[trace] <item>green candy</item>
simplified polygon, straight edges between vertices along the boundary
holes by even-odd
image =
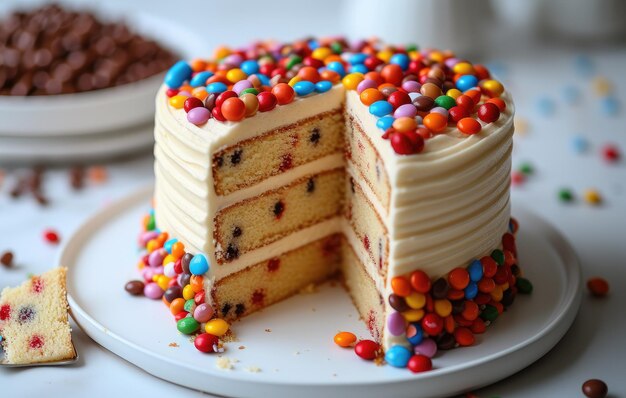
[[[336,41],[332,43],[330,47],[333,53],[338,54],[342,53],[343,51],[343,47],[341,43]]]
[[[562,188],[564,189],[559,190],[558,195],[559,199],[564,202],[569,202],[573,201],[574,197],[572,192],[568,189],[566,188]]]
[[[492,251],[491,255],[492,259],[494,259],[499,266],[500,266],[504,265],[505,261],[505,256],[502,250],[496,249]]]
[[[456,100],[450,96],[446,95],[442,95],[438,97],[434,101],[436,105],[444,108],[448,110],[453,107],[456,106]]]
[[[154,215],[151,215],[146,226],[146,228],[148,231],[152,231],[156,229],[156,224]]]
[[[195,304],[196,306],[194,299],[190,299],[186,301],[184,305],[184,310],[187,312],[192,313],[195,308]]]
[[[498,311],[496,307],[491,305],[486,305],[480,315],[483,320],[492,322],[496,320],[497,319],[499,315]]]
[[[526,162],[521,164],[519,170],[522,173],[527,176],[534,174],[534,169],[532,165],[530,163]]]
[[[302,63],[302,58],[299,56],[296,55],[292,56],[286,64],[286,69],[289,70],[296,65],[300,63]]]
[[[239,96],[243,96],[245,94],[250,93],[256,95],[260,94],[256,88],[248,88],[243,90],[242,90],[239,95]]]
[[[415,44],[408,44],[405,48],[405,49],[407,52],[418,51],[418,46]]]
[[[533,290],[533,286],[531,282],[528,279],[519,277],[516,280],[516,287],[518,288],[518,292],[524,294],[530,294]]]
[[[192,317],[187,317],[180,319],[177,323],[177,328],[181,333],[186,334],[191,334],[198,330],[200,328],[200,324]]]

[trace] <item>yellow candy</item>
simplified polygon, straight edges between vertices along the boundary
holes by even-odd
[[[227,47],[222,46],[222,47],[217,48],[215,51],[214,57],[217,59],[221,59],[231,54],[231,50]]]
[[[219,337],[224,335],[228,331],[229,327],[228,323],[222,319],[215,318],[211,320],[206,323],[205,328],[206,333]]]
[[[155,239],[149,240],[146,246],[146,250],[150,253],[157,249],[161,247],[159,242]]]
[[[140,270],[144,268],[145,266],[145,264],[143,260],[139,260],[137,264],[137,268]]]
[[[187,300],[194,298],[195,294],[195,293],[191,285],[186,285],[183,289],[183,297],[186,301]]]
[[[434,303],[434,307],[435,311],[438,315],[442,317],[446,317],[450,315],[452,311],[452,305],[450,301],[446,299],[442,299],[440,300],[435,300]]]
[[[496,97],[500,96],[504,90],[503,86],[499,81],[495,80],[487,80],[483,82],[482,82],[481,86],[491,94]]]
[[[413,309],[420,309],[424,307],[426,302],[426,298],[424,294],[416,292],[412,292],[409,296],[405,297],[405,302],[406,300],[407,305]]]
[[[501,301],[503,297],[503,293],[502,286],[498,284],[490,294],[493,300],[497,302]]]
[[[386,63],[389,63],[390,60],[393,55],[393,52],[389,50],[382,50],[377,53],[377,57]]]
[[[453,72],[456,74],[465,75],[470,74],[474,74],[475,72],[473,67],[470,63],[466,62],[460,62],[453,66]]]
[[[172,262],[176,262],[177,258],[170,254],[168,254],[163,260],[162,264],[165,265],[166,265]]]
[[[167,276],[163,275],[158,275],[156,282],[162,290],[167,290],[170,279]]]
[[[500,285],[502,289],[503,292],[507,290],[509,288],[509,284],[510,283],[506,282],[504,283],[501,285]]]
[[[303,79],[299,76],[294,76],[288,83],[288,85],[292,87],[298,82],[302,80]]]
[[[234,68],[230,70],[226,73],[226,77],[231,83],[235,83],[241,80],[243,80],[247,78],[247,74],[240,69],[238,68]]]
[[[402,312],[402,314],[407,322],[415,322],[419,321],[423,318],[424,314],[425,313],[423,309],[412,309]]]
[[[462,93],[460,90],[456,89],[451,89],[447,91],[446,94],[447,95],[455,99],[457,99]]]
[[[324,59],[332,54],[332,50],[326,47],[319,47],[312,52],[311,56],[315,59],[321,60],[323,61]]]
[[[594,91],[595,91],[596,95],[601,96],[606,96],[608,95],[613,91],[612,86],[609,80],[604,77],[600,76],[595,78],[594,78],[592,83]]]
[[[364,77],[362,73],[351,73],[347,75],[342,79],[342,82],[345,88],[349,90],[356,90],[357,87],[360,82],[364,80]]]
[[[602,199],[598,191],[597,191],[593,189],[589,189],[584,192],[584,198],[586,202],[590,204],[597,205],[601,203]]]
[[[185,101],[188,97],[187,97],[183,95],[175,95],[169,99],[169,104],[175,108],[178,109],[182,109]]]
[[[429,54],[429,58],[433,61],[440,63],[444,61],[445,57],[444,57],[443,53],[442,53],[438,51],[434,51]]]

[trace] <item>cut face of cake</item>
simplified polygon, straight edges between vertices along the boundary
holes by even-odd
[[[68,319],[68,307],[65,284],[66,268],[56,268],[40,276],[34,276],[20,286],[12,288],[8,287],[3,290],[0,296],[0,334],[3,338],[4,362],[11,364],[27,364],[58,361],[75,358],[76,354],[71,339],[71,331]]]
[[[393,345],[411,346],[416,327],[438,341],[450,341],[457,327],[481,329],[485,321],[477,315],[485,309],[499,313],[514,300],[518,271],[509,196],[514,107],[509,95],[483,65],[473,65],[447,52],[385,46],[366,41],[352,47],[342,40],[300,42],[278,46],[257,44],[240,51],[220,49],[213,60],[181,61],[172,68],[156,98],[155,157],[155,212],[147,218],[141,244],[148,250],[141,265],[147,282],[155,283],[164,291],[166,303],[179,296],[211,305],[218,318],[237,319],[292,295],[304,287],[341,273],[346,287],[373,336],[386,349]],[[189,267],[191,255],[206,257],[209,267]],[[468,310],[463,318],[463,308],[479,308],[475,315]],[[191,117],[196,111],[210,118]]]

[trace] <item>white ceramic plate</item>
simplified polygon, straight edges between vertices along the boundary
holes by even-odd
[[[200,354],[191,344],[188,337],[177,333],[173,319],[161,302],[130,296],[122,289],[128,280],[137,278],[135,242],[140,218],[146,213],[152,193],[151,186],[97,213],[67,242],[59,261],[68,267],[68,294],[73,317],[83,330],[98,343],[155,376],[190,388],[221,395],[243,397],[269,396],[274,397],[429,397],[448,396],[492,383],[519,371],[541,357],[558,342],[571,325],[580,303],[581,279],[577,258],[569,245],[550,225],[526,210],[518,208],[514,213],[522,224],[518,241],[522,267],[535,286],[533,295],[518,297],[514,306],[480,336],[475,346],[448,351],[434,359],[435,370],[420,374],[361,360],[349,349],[342,349],[334,345],[332,338],[338,330],[349,330],[364,338],[368,335],[347,295],[339,285],[326,284],[316,293],[296,296],[233,324],[238,341],[226,344],[225,356],[235,361],[233,370],[223,370],[216,367],[217,354]]]
[[[116,87],[91,91],[82,93],[48,96],[19,97],[13,96],[0,96],[0,137],[52,137],[72,135],[83,135],[121,129],[149,122],[154,116],[154,98],[165,74],[159,74],[137,82]],[[183,26],[176,24],[169,20],[144,13],[129,15],[120,15],[133,30],[147,37],[152,38],[173,51],[183,58],[188,58],[209,53],[202,41]],[[111,10],[104,9],[98,12],[103,17],[116,15]]]

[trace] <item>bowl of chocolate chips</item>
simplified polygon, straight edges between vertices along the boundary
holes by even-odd
[[[91,11],[65,8],[56,4],[47,4],[38,8],[13,11],[0,17],[0,126],[0,139],[28,139],[79,136],[124,131],[135,126],[145,126],[153,120],[155,95],[167,69],[178,60],[205,51],[201,42],[185,29],[170,22],[148,14],[127,14],[121,17],[110,10]],[[184,53],[175,53],[169,48],[176,48]]]

